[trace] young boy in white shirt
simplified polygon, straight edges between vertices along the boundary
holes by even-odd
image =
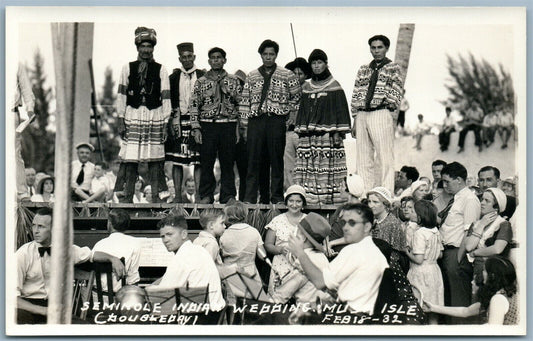
[[[223,211],[212,208],[208,208],[201,212],[200,215],[199,222],[203,229],[193,243],[194,245],[198,245],[204,247],[212,257],[216,264],[222,264],[222,260],[219,251],[220,249],[218,240],[225,230],[225,215]]]

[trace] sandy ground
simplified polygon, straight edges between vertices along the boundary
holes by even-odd
[[[413,148],[415,141],[413,137],[409,136],[402,136],[395,139],[394,153],[395,157],[395,170],[399,170],[404,165],[415,166],[419,171],[421,176],[427,176],[431,178],[431,164],[433,160],[441,159],[447,162],[457,161],[461,163],[467,168],[469,175],[476,176],[479,169],[484,166],[491,165],[500,169],[502,179],[510,176],[514,176],[516,172],[516,159],[514,134],[509,141],[508,148],[503,150],[501,148],[502,143],[499,136],[495,136],[495,141],[487,150],[485,147],[481,153],[474,144],[474,137],[473,132],[469,132],[465,141],[465,151],[459,154],[457,145],[459,134],[454,132],[451,137],[450,148],[445,152],[441,152],[439,148],[438,136],[434,135],[425,135],[422,141],[422,150],[418,151]],[[347,165],[349,173],[355,171],[356,167],[355,157],[356,153],[356,140],[350,137],[344,141],[347,154]]]

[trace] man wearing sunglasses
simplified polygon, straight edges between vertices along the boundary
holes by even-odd
[[[371,236],[372,223],[374,219],[373,214],[368,206],[361,204],[346,204],[341,208],[340,221],[345,239],[348,245],[342,249],[336,258],[326,267],[321,271],[310,260],[303,248],[303,240],[295,236],[289,238],[289,249],[299,260],[307,276],[317,289],[324,290],[337,291],[338,299],[349,307],[353,313],[367,313],[372,315],[384,270],[388,267],[387,260],[380,250],[374,243]]]

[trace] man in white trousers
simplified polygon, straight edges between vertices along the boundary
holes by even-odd
[[[403,93],[403,83],[401,75],[401,67],[386,57],[391,41],[384,35],[375,35],[368,40],[370,51],[374,59],[370,64],[361,66],[356,77],[351,105],[354,122],[352,130],[352,136],[357,139],[356,159],[358,174],[363,178],[366,192],[375,186],[383,186],[393,192],[394,188],[394,154],[393,150],[394,134],[394,123]]]

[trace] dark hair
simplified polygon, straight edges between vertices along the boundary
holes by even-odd
[[[504,289],[506,297],[511,297],[517,292],[516,283],[516,273],[514,265],[509,260],[497,255],[488,258],[485,262],[485,269],[487,273],[487,283],[481,286],[478,293],[479,300],[481,304],[482,309],[487,309],[491,299],[499,290]]]
[[[290,194],[286,197],[284,201],[285,205],[289,204],[288,203],[288,199],[293,195],[297,195],[301,197],[299,198],[301,198],[303,202],[303,206],[307,205],[306,204],[306,198],[299,193],[292,193]]]
[[[189,177],[187,178],[186,178],[184,183],[185,185],[189,182],[191,182],[195,183],[195,181],[193,177]]]
[[[438,226],[437,219],[438,208],[431,202],[427,200],[420,200],[414,203],[414,209],[418,217],[420,226],[424,227],[429,229]]]
[[[489,171],[493,171],[494,174],[496,179],[500,179],[500,170],[497,168],[493,166],[484,166],[479,170],[477,175],[478,175],[479,178],[480,173]]]
[[[432,167],[434,166],[438,166],[442,165],[444,167],[448,164],[444,161],[440,159],[438,159],[432,162]]]
[[[417,169],[415,167],[407,166],[403,166],[400,171],[405,173],[407,178],[407,179],[412,180],[412,182],[416,181],[419,177],[419,173]]]
[[[401,205],[409,201],[415,202],[414,198],[411,196],[406,196],[401,198],[400,203]]]
[[[461,164],[457,162],[453,162],[448,164],[442,169],[441,174],[442,176],[447,175],[453,179],[460,178],[464,181],[466,181],[467,175],[467,171],[465,167]]]
[[[43,207],[39,209],[38,209],[35,214],[36,215],[46,216],[50,216],[51,218],[51,224],[53,221],[53,209],[49,207]]]
[[[206,229],[209,222],[215,221],[218,217],[224,216],[224,212],[222,210],[213,208],[207,208],[202,211],[199,216],[199,222],[203,229]]]
[[[211,54],[218,52],[222,54],[223,58],[226,58],[226,53],[222,48],[216,47],[212,47],[208,52],[208,58],[211,58]]]
[[[161,229],[166,226],[170,226],[176,228],[185,229],[183,230],[188,230],[188,226],[184,216],[180,215],[168,215],[168,216],[164,218],[157,223],[157,228]]]
[[[45,176],[47,177],[42,178],[37,185],[37,193],[42,195],[43,194],[44,186],[45,181],[48,180],[52,181],[52,186],[53,184],[54,188],[52,191],[53,194],[55,187],[55,185],[54,178],[49,176]]]
[[[130,217],[128,213],[124,210],[122,209],[113,209],[109,212],[108,219],[112,227],[116,230],[122,232],[128,230],[130,225]]]
[[[95,164],[93,165],[97,166],[101,166],[101,168],[105,170],[108,169],[108,164],[104,161],[98,161],[100,162],[95,162]]]
[[[390,46],[390,39],[383,35],[376,35],[372,37],[368,40],[368,45],[372,45],[370,44],[374,41],[380,40],[379,41],[383,42],[383,43],[388,49]]]
[[[443,183],[442,179],[441,181],[440,179],[437,184],[437,189],[442,189],[444,188]]]
[[[258,53],[261,54],[263,53],[265,49],[270,47],[273,48],[274,48],[275,53],[278,54],[279,50],[279,46],[276,42],[269,39],[267,39],[262,42],[258,49]]]
[[[452,111],[451,107],[447,106],[445,109],[445,111],[446,111],[449,112],[447,111],[451,112]]]
[[[224,211],[224,212],[226,216],[226,223],[230,225],[245,222],[245,221],[247,217],[247,213],[248,211],[246,206],[241,202],[238,201],[230,205],[225,206]]]
[[[359,203],[348,203],[342,205],[341,208],[340,212],[347,211],[354,211],[358,213],[363,219],[365,223],[368,222],[372,224],[374,220],[374,215],[372,211],[367,205]]]

